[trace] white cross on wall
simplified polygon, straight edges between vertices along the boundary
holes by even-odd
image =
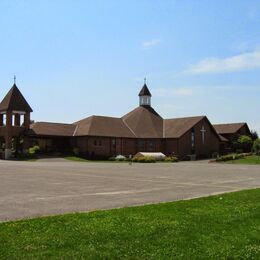
[[[202,142],[204,145],[205,141],[205,135],[206,131],[204,127],[204,125],[203,125],[201,130],[200,130],[202,134]]]

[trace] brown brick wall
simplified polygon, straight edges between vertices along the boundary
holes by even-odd
[[[104,137],[77,137],[75,143],[75,147],[77,147],[79,148],[81,153],[87,155],[85,156],[100,157],[109,157],[110,155],[110,138]]]
[[[81,153],[91,156],[104,157],[109,157],[119,155],[126,155],[124,156],[135,155],[139,150],[137,144],[138,143],[137,139],[131,138],[127,138],[93,137],[77,137],[72,143],[79,148]],[[164,149],[163,145],[164,141],[161,139],[142,139],[144,142],[144,150],[142,151],[160,152]],[[115,141],[115,145],[113,146],[112,142],[113,138]],[[154,142],[152,146],[149,145],[150,141]]]
[[[11,111],[7,111],[6,114],[6,124],[7,125],[3,126],[3,115],[1,115],[0,122],[1,120],[0,129],[0,136],[4,138],[5,140],[5,147],[6,149],[10,149],[11,148],[12,138],[18,137],[22,135],[28,127],[28,123],[23,126],[12,125],[12,113]],[[13,123],[18,124],[20,121],[20,116],[16,115],[15,118],[15,122]],[[26,113],[25,118],[26,116],[27,121],[30,120],[30,113]]]
[[[135,139],[130,138],[127,138],[123,139],[123,154],[128,156],[131,155],[135,155],[137,152],[137,146],[136,148],[137,140]]]
[[[198,124],[194,126],[195,140],[195,153],[197,157],[198,158],[202,158],[211,157],[214,152],[219,152],[220,141],[215,133],[206,119],[201,120]],[[183,156],[188,155],[192,153],[191,145],[191,130],[190,130],[179,139],[179,151],[178,151],[180,158],[185,157]],[[203,145],[202,140],[202,135],[201,131],[203,124],[206,131],[205,136],[205,142]]]
[[[81,153],[87,156],[106,158],[121,154],[127,156],[134,155],[138,152],[144,151],[145,152],[162,152],[167,155],[178,155],[180,159],[192,153],[191,146],[191,131],[187,131],[181,138],[177,139],[172,138],[166,139],[141,139],[144,144],[141,149],[138,144],[138,139],[134,138],[119,138],[91,136],[92,137],[82,137],[60,138],[43,138],[31,139],[33,140],[37,140],[43,151],[44,150],[48,150],[49,147],[62,144],[62,141],[67,151],[75,147],[79,148]],[[194,126],[195,136],[195,153],[198,158],[209,157],[211,156],[213,152],[218,152],[219,148],[220,142],[207,120],[204,119]],[[8,127],[8,136],[15,136],[19,134],[26,129],[22,127]],[[202,143],[202,135],[201,133],[202,125],[204,125],[206,131],[205,136],[205,144]],[[0,136],[6,134],[6,127],[0,127]],[[115,139],[115,146],[112,145],[112,140]],[[152,145],[149,143],[152,142]]]
[[[165,141],[164,139],[165,147],[163,150],[163,153],[168,156],[173,155],[178,155],[178,139],[166,139]]]

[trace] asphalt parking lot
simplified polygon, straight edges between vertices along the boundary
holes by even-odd
[[[29,162],[0,161],[0,221],[2,221],[73,212],[122,207],[178,200],[204,196],[238,190],[260,187],[260,165],[239,165],[208,163],[204,161],[172,163],[140,164],[129,165],[125,163],[87,163],[58,160],[41,160],[43,161]]]

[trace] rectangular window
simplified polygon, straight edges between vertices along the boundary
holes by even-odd
[[[145,148],[145,144],[144,140],[140,139],[138,141],[138,150],[139,152],[143,152]]]
[[[111,141],[112,147],[115,148],[116,146],[116,139],[114,137]]]
[[[148,145],[150,151],[153,151],[155,148],[155,142],[153,140],[149,140]]]
[[[20,125],[23,126],[24,126],[25,116],[23,113],[20,117]]]
[[[15,126],[15,116],[16,115],[12,114],[12,126]]]
[[[3,114],[3,126],[6,126],[6,114]]]
[[[195,131],[193,127],[191,130],[191,148],[194,149],[195,147]]]

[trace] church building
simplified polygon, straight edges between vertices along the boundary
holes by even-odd
[[[139,152],[161,152],[168,156],[174,155],[179,157],[179,159],[187,159],[192,155],[198,158],[208,158],[216,153],[220,153],[221,145],[228,141],[211,123],[205,115],[201,116],[165,119],[160,116],[154,109],[151,102],[152,96],[145,82],[139,94],[139,106],[122,117],[91,116],[70,124],[43,122],[31,122],[30,117],[32,109],[23,96],[15,84],[0,103],[0,157],[7,159],[16,151],[24,151],[35,145],[39,145],[42,152],[50,153],[54,152],[67,153],[71,152],[76,149],[83,157],[95,159],[103,159],[118,155],[134,155]]]

